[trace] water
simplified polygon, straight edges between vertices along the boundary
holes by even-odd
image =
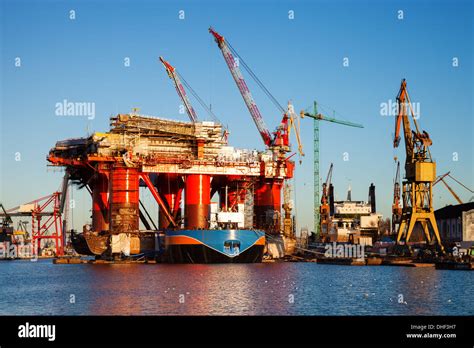
[[[225,264],[221,265],[172,265],[168,264],[142,265],[53,265],[50,259],[36,262],[24,261],[0,261],[0,315],[214,315],[474,315],[474,273],[466,271],[448,271],[431,268],[379,267],[357,267],[308,263]],[[75,296],[75,303],[71,303],[71,296]],[[404,296],[400,304],[399,295]]]

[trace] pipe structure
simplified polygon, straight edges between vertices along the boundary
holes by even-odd
[[[190,174],[186,176],[185,189],[185,227],[189,229],[205,229],[209,227],[210,209],[210,186],[211,178],[209,175],[201,174]]]

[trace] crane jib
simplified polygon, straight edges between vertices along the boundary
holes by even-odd
[[[246,81],[241,78],[240,78],[238,83],[239,85],[240,83],[239,88],[242,90],[246,93],[249,93],[249,90],[245,82]]]
[[[195,112],[188,99],[185,91],[179,79],[175,75],[174,79],[176,83],[176,88],[179,95],[180,95],[183,102],[188,112],[188,114],[192,121],[195,122],[197,121],[197,117]]]
[[[188,98],[177,72],[175,68],[165,61],[163,57],[160,56],[159,59],[163,64],[167,72],[169,77],[173,82],[177,92],[183,103],[185,107],[189,117],[192,122],[197,122],[197,116]]]
[[[229,49],[224,39],[215,32],[211,31],[216,38],[220,38],[217,42],[229,69],[249,111],[259,132],[261,135],[264,142],[267,146],[271,144],[271,136],[269,131],[265,124],[258,108],[242,75],[233,55]]]

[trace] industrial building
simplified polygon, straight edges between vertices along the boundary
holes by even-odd
[[[449,243],[454,243],[458,242],[461,243],[462,247],[467,248],[474,245],[474,202],[446,206],[435,211],[435,216],[441,236],[444,242]]]

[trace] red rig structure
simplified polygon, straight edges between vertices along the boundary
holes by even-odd
[[[280,235],[283,230],[281,214],[282,206],[281,198],[284,181],[293,177],[294,163],[290,158],[288,111],[284,109],[282,123],[272,135],[267,129],[224,38],[210,29],[223,55],[266,146],[264,151],[237,149],[227,144],[228,133],[219,122],[199,121],[180,80],[185,81],[170,64],[159,57],[173,82],[190,118],[190,122],[179,121],[141,115],[136,113],[120,114],[111,118],[110,131],[106,133],[95,133],[88,137],[58,141],[47,157],[51,165],[65,167],[67,181],[88,189],[92,197],[92,224],[84,226],[82,233],[71,236],[74,247],[79,253],[104,258],[162,255],[163,259],[170,262],[258,262],[262,260],[265,244],[265,234]],[[147,187],[159,206],[158,225],[140,200],[139,187]],[[220,203],[213,204],[210,199],[217,193]],[[140,220],[145,228],[140,229]]]

